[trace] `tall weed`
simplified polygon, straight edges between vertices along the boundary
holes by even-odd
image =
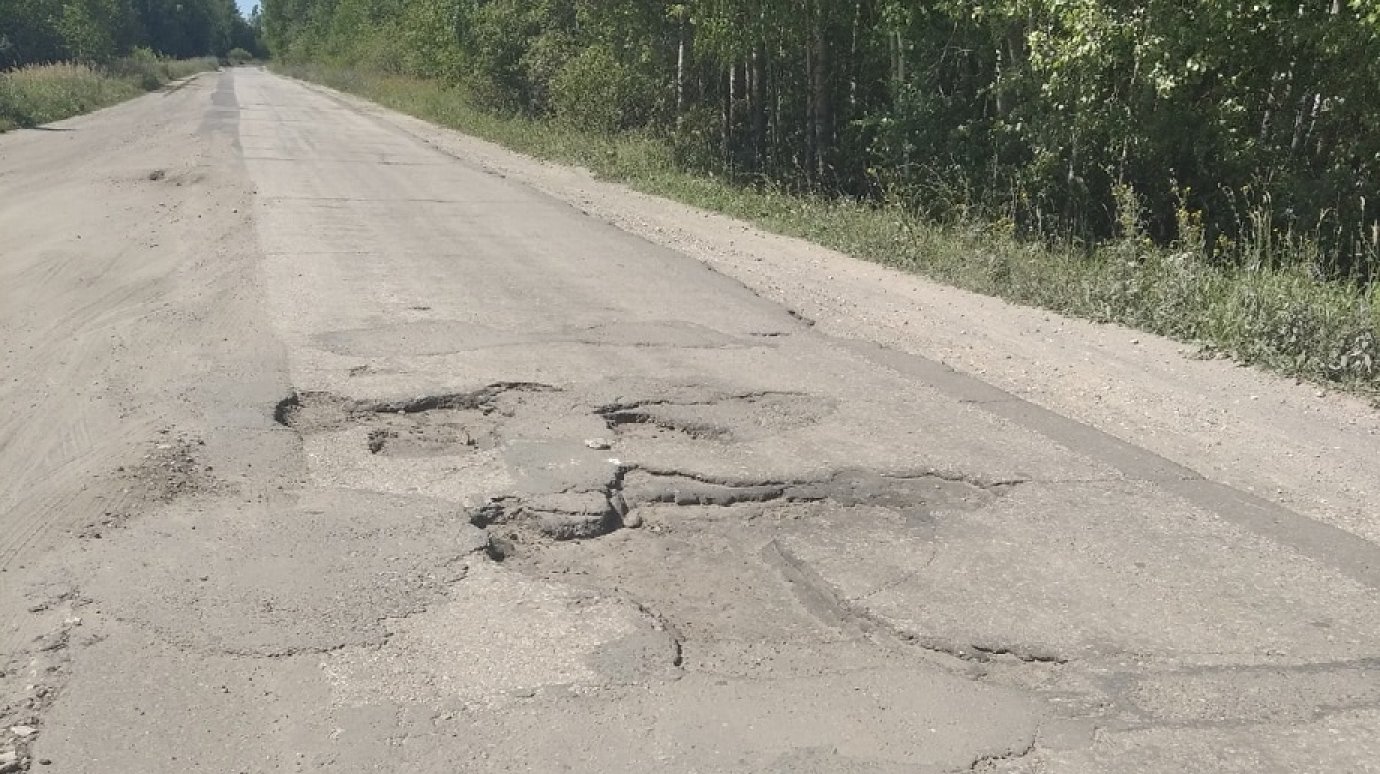
[[[146,51],[136,51],[134,55],[102,67],[73,63],[31,65],[0,73],[0,131],[20,127],[31,127],[101,108],[158,88],[170,81],[215,68],[216,59],[170,60],[161,59]]]

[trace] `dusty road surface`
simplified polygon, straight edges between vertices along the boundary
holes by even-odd
[[[0,772],[75,772],[1380,772],[1380,562],[1376,419],[1368,406],[1216,362],[1185,360],[1171,343],[976,299],[553,168],[261,71],[240,68],[51,128],[0,136]]]

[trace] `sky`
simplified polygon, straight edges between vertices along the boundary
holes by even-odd
[[[254,7],[259,4],[259,0],[236,0],[238,6],[243,16],[247,18]]]

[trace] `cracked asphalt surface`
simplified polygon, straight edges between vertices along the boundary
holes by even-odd
[[[453,136],[259,70],[233,69],[45,131],[0,136],[0,403],[0,658],[0,772],[521,771],[550,772],[1380,772],[1380,548],[1344,492],[1318,516],[1236,483],[1186,455],[1161,453],[915,352],[804,317],[779,287],[730,276],[455,149]],[[1373,473],[1359,471],[1346,492],[1366,491]]]

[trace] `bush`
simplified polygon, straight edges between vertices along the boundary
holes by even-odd
[[[582,129],[601,131],[617,131],[645,124],[652,113],[649,95],[656,94],[655,85],[646,77],[618,60],[607,46],[595,45],[583,49],[566,63],[555,75],[550,86],[551,105],[557,118]]]
[[[226,54],[226,58],[232,66],[236,66],[243,65],[254,60],[254,56],[245,49],[236,47],[232,49]]]
[[[150,49],[141,47],[133,50],[129,56],[112,62],[108,68],[110,73],[118,77],[133,79],[145,91],[157,89],[167,80],[163,65],[158,56]]]

